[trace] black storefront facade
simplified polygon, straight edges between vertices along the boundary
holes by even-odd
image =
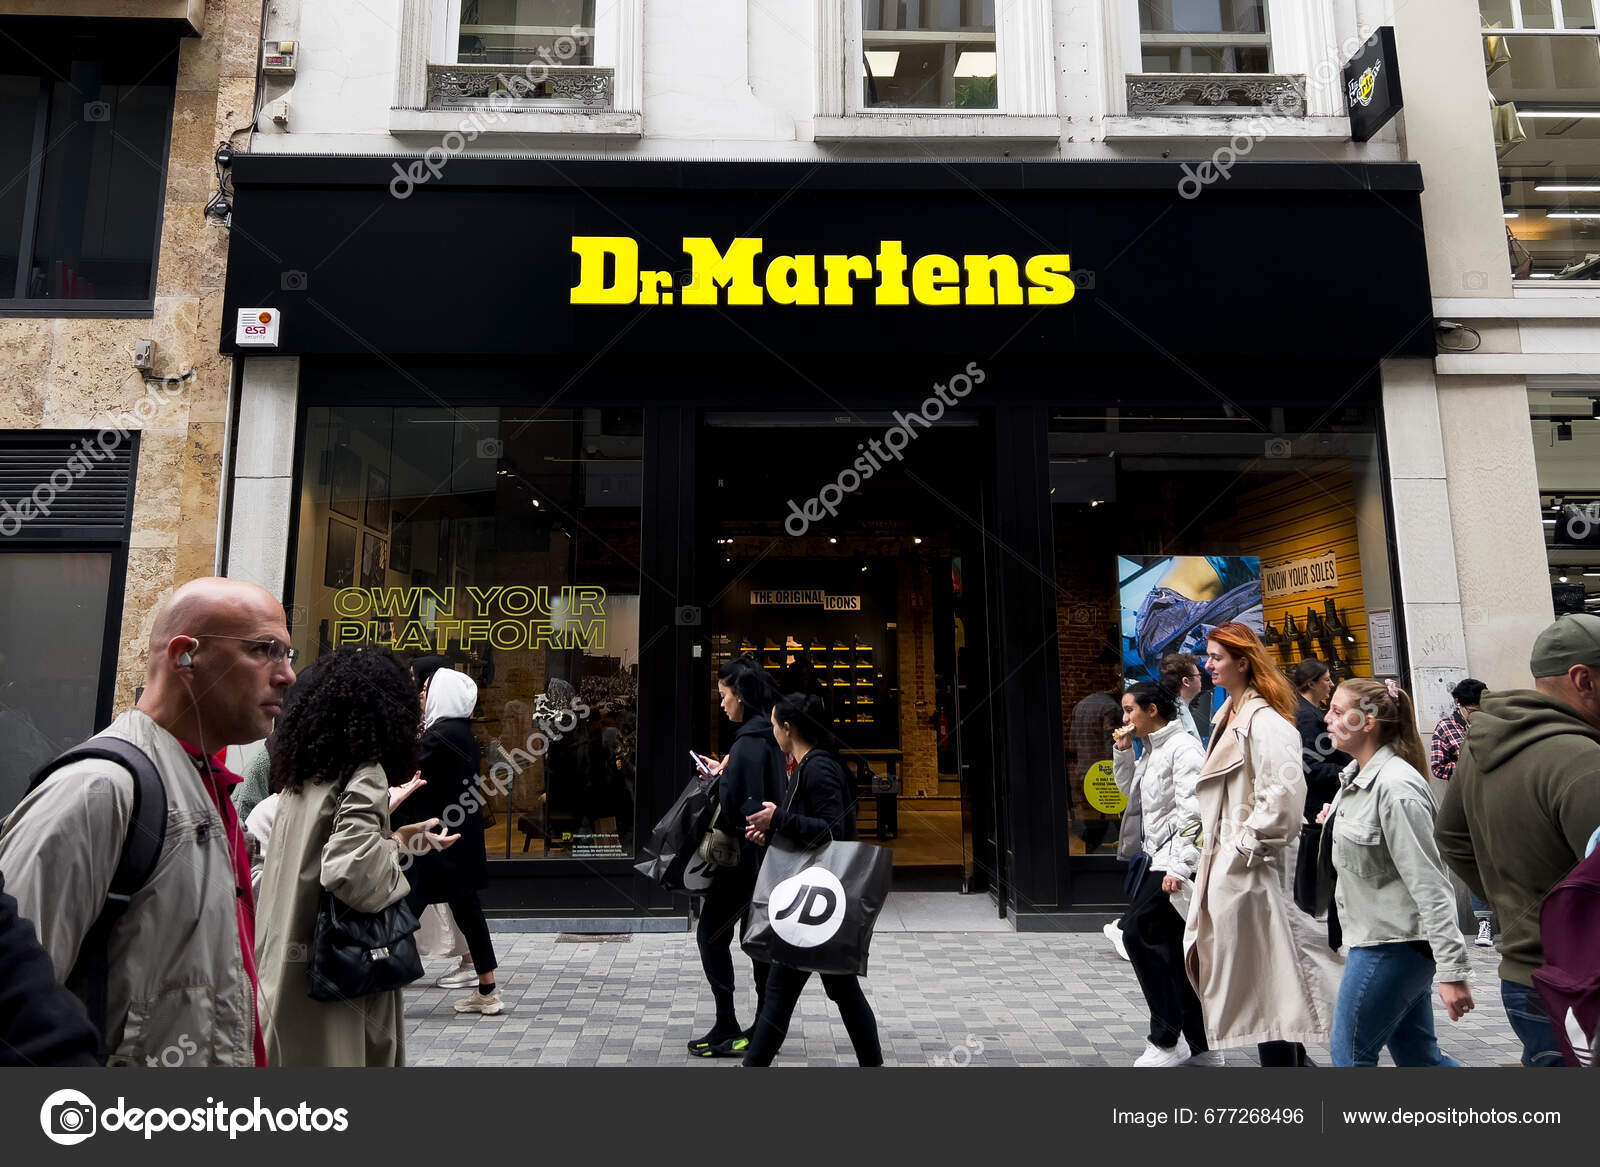
[[[243,394],[256,356],[297,356],[294,487],[283,548],[292,633],[307,659],[340,643],[385,643],[406,654],[440,649],[479,681],[495,877],[486,898],[501,913],[673,920],[686,906],[633,874],[633,851],[687,779],[687,752],[726,747],[712,683],[718,661],[750,651],[785,684],[821,691],[862,774],[862,824],[892,847],[907,879],[983,893],[1020,928],[1073,927],[1122,899],[1118,806],[1103,745],[1120,686],[1184,643],[1166,634],[1180,623],[1258,618],[1284,660],[1339,657],[1352,672],[1404,670],[1382,448],[1382,361],[1434,352],[1415,166],[1248,162],[1209,186],[1170,163],[676,163],[457,159],[420,182],[379,158],[238,157],[223,349],[244,354]],[[235,346],[236,324],[275,309],[276,347]]]

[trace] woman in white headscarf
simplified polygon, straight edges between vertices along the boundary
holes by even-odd
[[[460,841],[446,851],[409,856],[410,905],[419,915],[428,904],[446,903],[467,942],[477,981],[476,989],[453,1006],[458,1013],[497,1014],[504,1008],[494,975],[497,963],[489,930],[478,894],[487,884],[487,863],[479,776],[481,752],[470,722],[478,700],[478,686],[468,675],[443,666],[430,674],[422,687],[423,731],[419,749],[421,786],[396,812],[397,821],[437,818],[447,831],[460,834]]]

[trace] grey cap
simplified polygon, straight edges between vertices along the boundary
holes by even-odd
[[[1530,662],[1531,673],[1536,679],[1563,675],[1577,664],[1600,669],[1600,617],[1588,614],[1568,614],[1560,617],[1540,634],[1533,645]]]

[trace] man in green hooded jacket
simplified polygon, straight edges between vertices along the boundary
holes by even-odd
[[[1504,691],[1487,697],[1473,716],[1437,820],[1436,833],[1443,858],[1474,892],[1491,904],[1501,922],[1501,995],[1509,1019],[1524,1047],[1524,1066],[1561,1066],[1564,1060],[1531,973],[1544,963],[1539,916],[1545,896],[1584,856],[1589,838],[1600,825],[1600,616],[1571,614],[1560,617],[1537,638],[1529,661],[1536,688]]]

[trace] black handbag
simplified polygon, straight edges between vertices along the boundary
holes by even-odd
[[[1303,822],[1293,884],[1293,898],[1300,910],[1315,917],[1327,909],[1326,889],[1319,888],[1318,869],[1318,857],[1323,829],[1322,825]]]
[[[307,976],[309,997],[324,1002],[353,1000],[397,990],[422,977],[424,970],[414,937],[420,922],[404,897],[374,914],[355,910],[324,889],[319,904]]]

